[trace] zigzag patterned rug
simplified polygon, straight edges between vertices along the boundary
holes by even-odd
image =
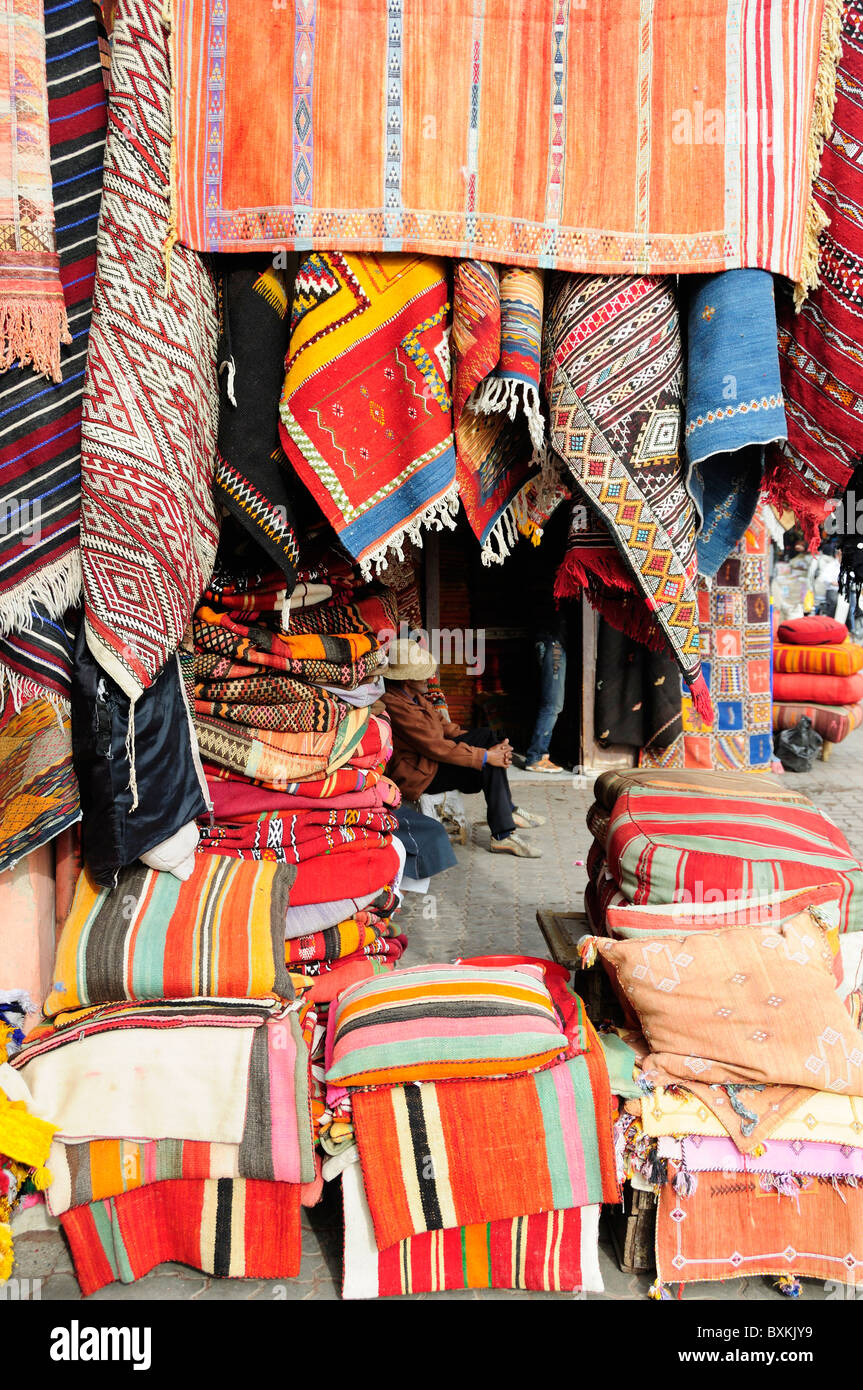
[[[216,376],[217,320],[214,287],[198,255],[175,246],[170,255],[170,281],[166,289],[165,248],[169,241],[170,87],[166,36],[158,7],[146,0],[128,0],[114,27],[111,104],[98,249],[98,271],[83,404],[81,541],[87,642],[96,658],[133,702],[153,680],[182,637],[214,564],[219,529],[211,494],[218,408]]]

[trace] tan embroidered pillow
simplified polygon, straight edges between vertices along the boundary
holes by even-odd
[[[684,1082],[794,1085],[846,1094],[863,1095],[863,1034],[854,1025],[836,992],[825,928],[807,910],[783,925],[695,933],[685,937],[626,941],[592,938],[598,952],[615,968],[619,984],[638,1017],[651,1051],[642,1066],[647,1075],[653,1068]]]

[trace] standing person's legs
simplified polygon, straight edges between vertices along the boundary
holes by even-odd
[[[564,706],[566,674],[566,651],[561,641],[543,637],[536,640],[535,649],[541,672],[540,706],[526,756],[525,767],[531,768],[547,755],[553,731],[558,717]]]
[[[494,839],[502,839],[511,834],[515,828],[513,817],[513,801],[510,793],[506,769],[487,764],[479,771],[448,764],[440,764],[434,779],[427,790],[431,795],[448,790],[457,790],[470,794],[483,791],[487,806],[489,828]],[[456,741],[477,747],[490,748],[500,741],[498,737],[489,727],[470,729]]]

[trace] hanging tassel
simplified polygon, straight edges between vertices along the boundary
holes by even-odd
[[[596,962],[598,954],[595,937],[586,935],[578,940],[577,947],[581,969],[588,969],[594,966]]]
[[[800,1298],[802,1291],[802,1287],[799,1278],[792,1273],[780,1275],[774,1284],[781,1294],[790,1298]]]
[[[686,1169],[680,1168],[675,1176],[673,1185],[675,1192],[679,1195],[687,1198],[693,1195],[697,1189],[698,1185],[698,1175]]]
[[[135,703],[131,701],[125,746],[126,755],[128,760],[130,773],[128,787],[132,795],[132,802],[131,811],[134,812],[138,807],[139,802],[136,774],[135,734]]]
[[[647,1297],[652,1300],[657,1301],[672,1301],[672,1295],[667,1286],[660,1282],[658,1275],[647,1292]]]
[[[712,725],[714,721],[714,713],[708,687],[703,674],[699,674],[689,685],[690,693],[697,713],[705,724]]]

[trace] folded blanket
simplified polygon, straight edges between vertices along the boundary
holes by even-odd
[[[208,778],[208,785],[215,821],[221,822],[241,819],[249,815],[283,812],[288,814],[325,807],[327,811],[382,810],[385,804],[395,806],[399,804],[400,794],[394,784],[385,779],[353,792],[346,792],[325,798],[262,787],[241,777],[209,775],[216,770],[205,765],[204,770]]]
[[[334,926],[321,931],[285,939],[285,959],[288,967],[324,961],[333,962],[356,954],[387,955],[387,943],[398,936],[398,929],[389,918],[382,918],[367,910],[362,910]]]
[[[781,673],[794,673],[843,677],[854,675],[863,669],[863,646],[851,642],[850,637],[840,644],[804,645],[774,643],[774,671]]]
[[[308,1058],[295,1012],[271,1017],[265,1026],[255,1030],[251,1055],[244,1131],[239,1145],[168,1138],[140,1142],[129,1139],[102,1139],[85,1142],[54,1141],[49,1160],[54,1179],[45,1197],[52,1215],[161,1180],[185,1178],[247,1178],[298,1183],[313,1180],[315,1169],[309,1118],[309,1077]]]
[[[607,1069],[595,1034],[588,1024],[593,1043],[589,1052],[541,1072],[507,1079],[428,1083],[358,1092],[353,1095],[354,1124],[377,1247],[382,1250],[422,1232],[619,1200],[611,1132],[611,1107]]]
[[[863,671],[850,675],[840,675],[793,673],[776,670],[773,679],[773,697],[776,702],[810,702],[826,705],[850,705],[863,700]]]
[[[199,679],[231,676],[243,673],[231,669],[233,664],[277,671],[319,683],[354,688],[367,682],[384,663],[384,656],[376,639],[369,630],[357,631],[284,633],[253,624],[248,613],[244,622],[229,611],[203,602],[197,609],[193,624],[196,675]],[[202,654],[223,658],[222,663],[204,662]]]
[[[337,892],[349,892],[355,899],[379,891],[401,878],[404,852],[395,840],[380,837],[378,843],[366,842],[345,846],[344,852],[323,854],[303,861],[297,866],[297,877],[291,892],[292,906],[334,900]]]
[[[299,1184],[220,1179],[164,1181],[65,1213],[61,1219],[64,1233],[69,1243],[79,1284],[85,1297],[115,1281],[128,1284],[146,1275],[157,1265],[168,1262],[182,1262],[217,1278],[291,1279],[299,1274],[301,1257],[300,1188]]]
[[[195,714],[195,726],[201,753],[210,761],[262,783],[274,783],[283,788],[295,782],[317,779],[324,773],[337,771],[347,761],[360,742],[369,719],[368,710],[350,709],[337,725],[322,733],[285,733],[262,728],[251,729],[216,717]]]
[[[210,1016],[202,1026],[190,1012],[174,1007],[149,1023],[131,1013],[101,1031],[93,1022],[59,1031],[25,1046],[13,1061],[31,1091],[35,1110],[58,1125],[62,1139],[112,1138],[177,1139],[240,1145],[245,1131],[251,1057],[255,1031],[266,1023],[264,1014]]]
[[[248,824],[222,824],[202,833],[198,851],[214,855],[251,860],[267,860],[282,864],[300,864],[318,856],[343,855],[363,847],[382,847],[387,843],[388,833],[398,827],[393,817],[380,816],[381,828],[344,824],[329,827],[313,826],[303,829],[302,814],[297,817],[265,817]],[[294,829],[294,822],[300,822],[300,829]]]

